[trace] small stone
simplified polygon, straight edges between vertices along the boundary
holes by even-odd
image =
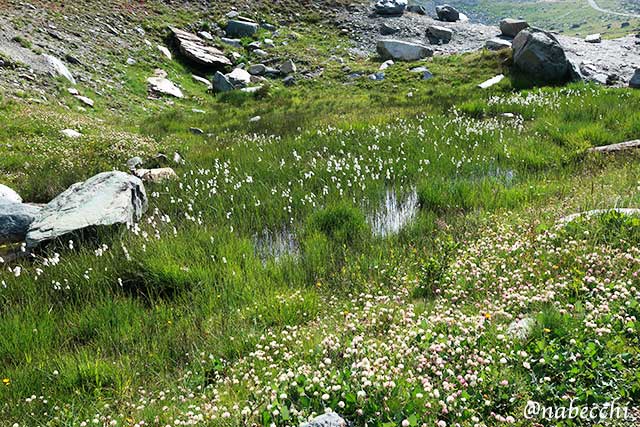
[[[143,164],[143,161],[141,157],[137,156],[129,159],[126,163],[128,169],[132,171],[138,168]]]
[[[82,136],[83,135],[79,132],[75,130],[71,129],[65,129],[60,131],[63,136],[70,138],[78,138]]]
[[[233,85],[225,75],[218,71],[214,75],[212,82],[213,89],[217,92],[226,92],[231,91],[235,89]]]
[[[391,66],[394,65],[394,61],[392,60],[388,60],[381,64],[380,68],[378,69],[382,71],[385,70]]]
[[[585,38],[585,42],[590,43],[601,43],[602,40],[601,35],[602,34],[597,33],[595,34],[591,34],[586,36]]]
[[[92,108],[94,107],[94,101],[86,96],[77,95],[74,97],[84,104]]]
[[[256,116],[251,118],[250,117],[249,122],[254,123],[255,123],[261,120],[261,116]]]
[[[139,169],[135,171],[135,175],[141,179],[146,182],[156,183],[160,183],[167,180],[177,179],[178,177],[174,170],[172,168],[166,167],[167,168],[145,169]]]
[[[172,60],[172,55],[168,48],[164,47],[166,46],[158,45],[157,47],[158,49],[167,59]]]
[[[297,68],[294,62],[290,59],[281,64],[279,68],[280,72],[287,75],[290,74],[295,73],[297,72]]]

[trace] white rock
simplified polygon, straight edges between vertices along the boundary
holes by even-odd
[[[172,60],[172,55],[168,48],[164,47],[166,46],[158,45],[157,47],[158,49],[167,59]]]
[[[395,64],[393,60],[388,60],[381,64],[381,65],[379,68],[380,71],[385,70],[389,67]]]
[[[61,76],[65,78],[70,82],[75,85],[76,84],[76,80],[63,62],[59,59],[55,57],[50,55],[44,54],[43,56],[48,64],[51,68],[51,74],[55,76]]]
[[[82,136],[83,135],[79,132],[75,130],[71,129],[65,129],[60,131],[63,136],[70,138],[78,138]]]
[[[482,89],[486,89],[500,82],[506,77],[502,74],[500,74],[478,85],[478,87]]]
[[[0,200],[4,200],[17,203],[21,203],[23,201],[20,195],[12,189],[6,185],[0,184]]]

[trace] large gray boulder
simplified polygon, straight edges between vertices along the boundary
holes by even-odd
[[[375,5],[375,9],[376,13],[383,15],[402,15],[407,7],[408,1],[406,0],[379,0]]]
[[[514,64],[517,68],[529,75],[539,80],[547,82],[562,82],[571,79],[572,73],[572,67],[567,58],[563,49],[555,38],[544,32],[531,32],[527,30],[523,30],[517,35],[512,44]]]
[[[17,203],[21,203],[22,199],[19,194],[9,187],[6,186],[2,184],[0,184],[0,201],[5,200],[5,201],[9,201]]]
[[[460,19],[460,15],[459,11],[452,6],[445,4],[446,5],[436,6],[436,11],[438,19],[442,21],[449,22],[455,22]]]
[[[33,247],[43,242],[55,239],[72,232],[90,227],[120,224],[132,225],[139,221],[148,206],[147,198],[144,186],[140,179],[127,173],[114,171],[101,173],[83,182],[74,184],[42,208],[30,226],[26,237],[27,247]]]
[[[633,88],[640,89],[640,69],[636,69],[636,70],[629,83],[629,87]]]
[[[405,61],[416,61],[433,55],[433,49],[421,44],[397,40],[379,40],[377,43],[377,52],[384,60],[389,59]]]
[[[170,27],[179,50],[182,55],[189,60],[203,66],[208,67],[218,68],[232,65],[231,61],[219,50],[214,47],[206,45],[204,40],[194,34],[172,27]]]
[[[228,37],[235,37],[239,38],[246,37],[252,37],[258,32],[259,26],[257,23],[245,21],[235,20],[229,20],[225,30]]]
[[[22,242],[25,238],[30,225],[34,220],[41,208],[34,206],[12,201],[5,199],[0,199],[0,244]]]
[[[307,423],[303,424],[303,427],[347,427],[346,421],[336,413],[331,412],[331,413],[321,415],[313,419]]]
[[[521,31],[526,29],[530,26],[525,20],[507,18],[500,21],[500,28],[502,35],[513,38],[517,36]]]

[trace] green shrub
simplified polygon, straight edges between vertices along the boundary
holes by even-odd
[[[346,245],[351,245],[355,243],[367,233],[368,227],[365,217],[359,209],[345,203],[341,203],[315,212],[311,217],[309,221],[309,225],[310,231],[317,231],[322,233],[332,241],[339,244]]]

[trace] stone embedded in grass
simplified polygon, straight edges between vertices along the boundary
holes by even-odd
[[[513,38],[517,36],[520,31],[527,29],[525,28],[529,28],[529,24],[525,20],[507,18],[500,21],[500,28],[502,35]]]
[[[92,108],[94,107],[94,101],[86,96],[77,95],[74,97],[84,104]]]
[[[297,69],[297,68],[293,60],[289,59],[282,64],[280,65],[279,69],[281,73],[287,75],[289,74],[296,73]]]
[[[172,96],[178,98],[183,98],[184,96],[182,92],[174,83],[170,81],[166,78],[167,74],[162,70],[155,70],[154,76],[148,78],[147,81],[149,84],[149,89],[152,93],[156,94],[167,95]]]
[[[231,91],[235,89],[235,87],[225,75],[218,71],[214,75],[212,82],[213,89],[217,92],[226,92]]]
[[[245,21],[235,20],[230,20],[227,25],[225,30],[228,37],[236,37],[240,38],[245,37],[253,37],[257,33],[259,26],[257,23]]]
[[[141,179],[146,182],[156,183],[160,183],[167,180],[178,179],[177,175],[173,169],[168,167],[163,168],[149,169],[137,169],[134,174]]]
[[[34,206],[0,198],[0,244],[22,242],[25,238],[30,225],[34,220],[41,208]]]
[[[158,45],[157,47],[158,49],[167,59],[172,60],[172,55],[168,48],[164,47],[166,46]]]
[[[377,53],[384,59],[389,59],[407,61],[416,61],[433,55],[433,50],[425,45],[398,40],[385,39],[377,41]]]
[[[56,239],[69,233],[90,227],[119,224],[125,224],[130,226],[140,220],[148,205],[147,197],[143,183],[138,177],[122,172],[103,172],[85,181],[74,184],[42,208],[29,228],[26,238],[27,246],[34,247],[44,242]]]
[[[499,83],[503,80],[505,76],[502,74],[500,74],[478,85],[478,87],[482,89],[486,89]]]
[[[60,133],[64,136],[68,138],[78,138],[82,137],[82,134],[79,132],[75,130],[71,129],[65,129],[60,131]]]
[[[20,195],[15,191],[6,185],[0,184],[0,201],[5,200],[3,201],[8,201],[17,203],[21,203],[22,199]]]
[[[302,427],[347,427],[347,424],[345,420],[337,414],[333,412],[321,415],[302,425]]]
[[[193,80],[206,86],[208,90],[209,89],[212,89],[213,87],[212,83],[210,81],[203,77],[193,74],[192,73],[192,78]]]

